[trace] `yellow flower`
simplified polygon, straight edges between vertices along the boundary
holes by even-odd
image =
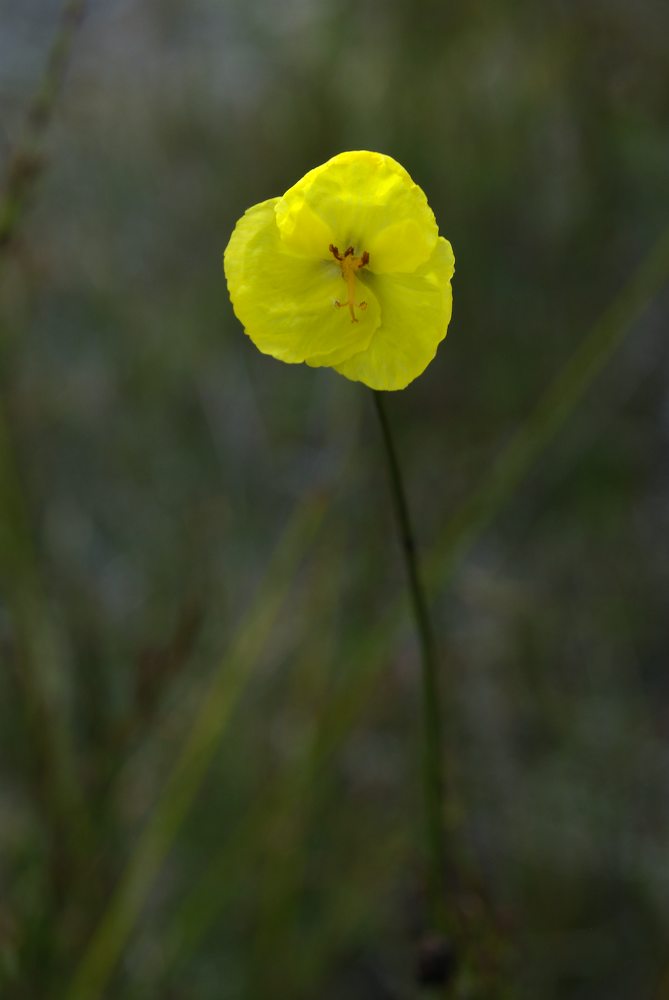
[[[332,367],[345,376],[381,390],[402,389],[426,369],[445,335],[451,315],[454,260],[450,243],[438,234],[437,224],[423,192],[395,159],[373,151],[344,152],[309,172],[282,196],[251,207],[237,224],[224,254],[224,268],[234,312],[259,350],[285,362]]]

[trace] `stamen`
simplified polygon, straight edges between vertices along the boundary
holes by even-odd
[[[355,303],[355,272],[368,264],[370,259],[368,251],[364,251],[360,257],[356,257],[354,247],[349,245],[341,256],[337,246],[330,244],[328,249],[333,256],[340,264],[342,275],[346,283],[348,295],[346,301],[342,302],[336,299],[334,304],[337,308],[348,307],[352,322],[358,322],[355,312],[356,307],[364,310],[368,307],[366,301]]]

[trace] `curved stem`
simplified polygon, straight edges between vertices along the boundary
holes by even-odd
[[[407,574],[412,607],[420,645],[421,661],[423,726],[423,747],[422,764],[426,815],[425,820],[427,857],[429,868],[429,890],[431,917],[434,929],[445,932],[447,919],[445,896],[446,883],[442,802],[444,783],[442,761],[442,724],[435,643],[426,599],[419,572],[416,547],[402,475],[385,407],[383,392],[373,390],[374,401],[381,428],[388,468],[392,496]]]

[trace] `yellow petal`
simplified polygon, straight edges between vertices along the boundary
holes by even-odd
[[[380,309],[375,294],[356,279],[356,302],[365,301],[365,307],[355,309],[356,322],[352,322],[348,307],[335,307],[335,300],[346,302],[347,290],[340,266],[326,250],[324,259],[306,257],[291,250],[280,238],[275,215],[276,198],[250,208],[237,224],[224,254],[224,268],[235,313],[251,339],[261,351],[289,363],[307,362],[313,365],[334,365],[367,347],[380,321]]]
[[[423,372],[435,355],[438,345],[445,336],[452,311],[452,293],[450,281],[454,271],[454,258],[450,243],[441,236],[430,259],[413,274],[370,275],[369,283],[381,303],[381,324],[374,334],[367,349],[336,365],[336,370],[350,379],[362,382],[375,389],[384,390],[402,389]]]
[[[369,151],[353,151],[340,154],[309,172],[277,201],[275,210],[281,237],[287,248],[317,257],[326,257],[328,244],[333,243],[342,250],[351,245],[359,256],[366,250],[370,255],[369,270],[375,273],[412,272],[431,257],[438,237],[438,229],[425,195],[402,166],[389,156]]]

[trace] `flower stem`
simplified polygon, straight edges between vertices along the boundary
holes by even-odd
[[[433,930],[446,933],[447,916],[445,897],[446,881],[442,803],[444,784],[442,761],[442,726],[435,642],[426,599],[419,572],[415,540],[399,461],[385,407],[383,393],[373,389],[374,402],[381,428],[388,468],[393,502],[407,574],[412,607],[420,645],[421,661],[423,728],[423,745],[422,760],[425,806],[425,825],[429,883],[430,916]]]

